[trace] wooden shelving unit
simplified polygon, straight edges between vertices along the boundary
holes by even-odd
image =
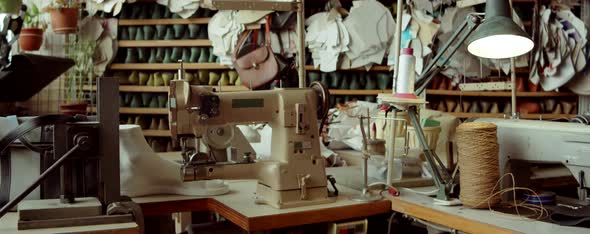
[[[375,65],[371,67],[370,71],[390,71],[390,66],[379,65]],[[361,68],[343,69],[339,69],[339,71],[365,71],[367,70],[363,67],[359,67]],[[319,68],[317,68],[312,65],[306,65],[305,68],[306,71],[320,71]]]
[[[119,40],[119,48],[134,47],[189,47],[206,46],[210,46],[212,45],[210,40],[202,39],[197,39],[195,40],[172,40],[174,41],[168,40],[138,40],[140,41],[132,40]]]
[[[123,19],[119,20],[119,26],[132,26],[155,25],[172,25],[185,24],[183,25],[190,24],[202,24],[207,25],[210,20],[210,18],[191,18],[187,19]]]
[[[462,96],[485,97],[511,97],[511,91],[470,91],[448,90],[426,90],[427,95],[452,96]],[[574,97],[578,96],[574,93],[564,92],[517,92],[517,97]]]
[[[159,64],[139,63],[130,64],[118,63],[114,63],[109,66],[109,70],[178,70],[180,66],[178,63]],[[184,63],[184,69],[194,70],[199,69],[218,70],[225,69],[229,69],[229,67],[215,63]]]
[[[170,131],[168,130],[157,130],[145,129],[143,130],[142,131],[144,136],[149,137],[170,137],[171,135]]]
[[[169,86],[150,86],[128,85],[122,85],[120,86],[119,87],[119,91],[122,92],[139,92],[144,93],[142,92],[159,93],[167,93],[169,90]],[[245,91],[249,90],[249,89],[243,86],[221,86],[221,92],[226,92]],[[83,89],[88,91],[93,90],[91,91],[96,91],[96,87],[95,85],[89,86],[90,85],[85,85],[84,84]],[[220,87],[218,86],[211,86],[218,89]]]
[[[137,114],[142,115],[140,114],[159,115],[167,115],[168,113],[168,109],[166,108],[136,108],[124,107],[120,107],[119,110],[120,114]],[[96,112],[96,108],[92,107],[94,108],[90,108],[90,112]]]

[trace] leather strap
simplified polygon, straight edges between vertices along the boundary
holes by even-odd
[[[0,186],[0,205],[3,206],[10,201],[11,172],[11,163],[10,154],[6,150],[11,143],[27,134],[36,128],[57,123],[64,123],[74,118],[62,115],[44,115],[26,121],[10,132],[0,140],[0,152],[7,152],[5,153],[0,153],[0,167],[1,171]]]

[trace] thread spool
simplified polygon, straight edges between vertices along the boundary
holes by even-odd
[[[459,160],[459,166],[461,174],[460,179],[461,188],[460,199],[464,206],[474,208],[488,208],[488,205],[493,206],[501,203],[501,196],[498,194],[494,196],[490,197],[493,193],[494,186],[499,179],[499,161],[498,157],[499,147],[497,141],[497,127],[495,124],[482,122],[471,122],[459,125],[457,129],[457,140]]]
[[[413,48],[403,48],[400,56],[399,57],[399,73],[397,79],[396,88],[396,92],[394,96],[398,98],[408,98],[415,99],[417,98],[414,93],[415,71],[415,58],[413,55]]]

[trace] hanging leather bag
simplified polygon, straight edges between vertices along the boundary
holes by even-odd
[[[257,40],[255,39],[249,44],[247,39],[254,33],[251,31],[245,32],[239,37],[233,60],[235,69],[239,75],[243,85],[254,89],[260,87],[273,80],[277,75],[279,70],[277,62],[270,45],[270,17],[266,16],[267,21],[265,25],[265,39],[262,46],[257,46]]]

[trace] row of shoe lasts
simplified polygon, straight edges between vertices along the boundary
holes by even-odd
[[[183,78],[183,79],[193,85],[208,85],[215,86],[219,85],[226,86],[236,85],[237,86],[241,85],[241,80],[237,72],[233,70],[227,71],[219,71],[199,70],[195,73],[185,72]],[[178,80],[178,73],[166,72],[155,72],[151,73],[138,71],[133,71],[127,76],[123,73],[114,74],[119,78],[119,84],[126,84],[146,86],[169,86],[171,80]]]
[[[132,124],[141,126],[142,129],[157,130],[169,130],[168,118],[164,117],[152,117],[145,115],[138,115],[134,116],[130,115],[131,116],[122,116],[120,122],[122,124]]]
[[[433,109],[444,112],[469,113],[511,113],[511,104],[509,101],[501,102],[496,101],[474,100],[475,101],[464,100],[460,102],[455,99],[443,99],[437,102],[431,102],[430,108]],[[522,114],[540,114],[544,113],[561,114],[573,114],[577,113],[577,106],[576,102],[562,101],[557,102],[555,99],[547,99],[541,102],[523,101],[517,101],[517,111]]]
[[[163,152],[169,152],[178,151],[179,149],[172,144],[172,142],[170,138],[156,137],[149,137],[146,139],[148,143],[153,150],[158,153]]]
[[[208,39],[208,29],[206,24],[177,24],[175,25],[155,25],[133,26],[123,26],[119,28],[118,40],[133,40],[137,41],[152,40],[183,40],[200,39],[204,40]]]
[[[319,81],[327,87],[331,89],[337,89],[356,90],[360,89],[371,90],[382,90],[391,89],[392,78],[390,74],[386,72],[374,73],[344,72],[331,72],[327,73],[317,72],[308,72],[307,76],[309,83],[316,81]]]
[[[158,4],[151,4],[139,4],[125,5],[120,15],[119,14],[119,19],[167,19],[172,18],[176,19],[181,18],[179,15],[171,12],[168,7]],[[199,8],[190,18],[204,18],[211,17],[217,12],[206,8]]]
[[[121,107],[142,108],[168,108],[168,94],[144,93],[120,93],[120,103]]]
[[[201,47],[181,47],[167,48],[163,47],[155,48],[139,48],[129,47],[125,52],[121,52],[118,58],[118,62],[131,63],[147,63],[151,64],[164,63],[176,63],[181,59],[186,63],[214,63],[218,62],[219,58],[213,54],[213,48]]]

